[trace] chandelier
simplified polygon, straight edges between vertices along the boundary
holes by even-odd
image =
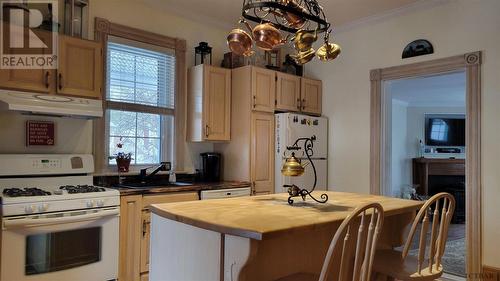
[[[239,27],[232,30],[227,37],[227,43],[232,52],[239,55],[250,56],[254,54],[253,47],[254,45],[260,49],[268,51],[278,48],[288,43],[293,44],[296,53],[291,56],[298,64],[302,65],[310,61],[316,56],[323,61],[333,60],[339,55],[341,50],[339,45],[329,42],[329,38],[331,31],[331,25],[325,16],[323,8],[318,4],[317,0],[243,0],[242,16],[239,22],[247,29],[245,30]],[[324,42],[318,50],[313,49],[313,45],[322,33]],[[249,22],[253,22],[257,24],[253,28]]]

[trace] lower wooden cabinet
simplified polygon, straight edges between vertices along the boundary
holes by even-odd
[[[142,203],[142,195],[134,195],[130,196],[122,196],[120,201],[120,213],[119,258],[119,280],[124,281],[138,281],[140,276],[140,257],[141,246],[140,242],[141,236],[141,225]]]
[[[119,277],[119,281],[148,281],[149,275],[149,257],[150,243],[149,245],[150,233],[151,212],[148,207],[152,204],[167,203],[199,200],[199,196],[197,192],[181,192],[155,195],[130,195],[121,197],[120,216]]]

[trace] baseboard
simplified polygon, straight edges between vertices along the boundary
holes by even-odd
[[[487,281],[500,281],[500,268],[493,267],[487,266],[483,266],[482,280]]]

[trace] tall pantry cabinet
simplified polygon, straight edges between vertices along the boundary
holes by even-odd
[[[232,69],[232,94],[231,117],[231,139],[230,143],[215,144],[214,149],[224,155],[224,165],[223,176],[225,180],[247,180],[251,182],[252,188],[252,194],[257,195],[274,193],[274,113],[276,89],[276,73],[270,70],[249,66]]]

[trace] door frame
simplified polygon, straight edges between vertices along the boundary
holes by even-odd
[[[381,194],[381,182],[382,176],[381,171],[381,156],[385,154],[382,138],[382,107],[383,81],[450,72],[465,69],[466,76],[466,170],[466,273],[482,273],[482,214],[481,205],[482,201],[481,162],[481,66],[482,51],[478,51],[461,55],[404,65],[385,68],[374,69],[370,71],[370,105],[371,113],[370,126],[370,194]]]

